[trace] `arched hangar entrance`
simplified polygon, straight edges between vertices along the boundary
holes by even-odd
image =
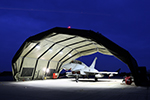
[[[136,85],[141,84],[139,83],[138,74],[138,66],[136,60],[131,56],[129,52],[122,48],[99,33],[95,33],[94,31],[88,30],[72,29],[56,27],[47,31],[38,34],[30,37],[24,42],[13,58],[12,63],[12,67],[13,75],[15,80],[21,80],[25,78],[26,78],[30,80],[41,79],[46,73],[47,70],[50,73],[46,75],[47,77],[52,78],[52,74],[55,73],[60,73],[61,69],[61,66],[79,57],[92,54],[98,52],[103,54],[110,55],[114,56],[119,59],[123,62],[127,64],[133,75]]]

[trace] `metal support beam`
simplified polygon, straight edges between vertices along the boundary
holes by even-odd
[[[23,56],[20,67],[19,72],[21,71],[24,60],[24,58],[35,48],[38,44],[39,46],[39,42],[31,49]]]
[[[60,62],[69,54],[74,50],[76,50],[80,48],[88,46],[93,44],[94,43],[91,43],[77,47],[73,49],[68,53],[61,59],[59,60],[57,65],[56,70],[57,71],[59,65],[59,61]]]
[[[47,69],[49,65],[51,60],[55,57],[62,51],[67,47],[81,43],[86,42],[88,40],[84,40],[82,41],[76,42],[65,46],[60,50],[52,57],[50,59],[48,62],[47,67]]]
[[[35,64],[35,68],[33,73],[32,80],[34,79],[35,73],[39,59],[50,49],[55,45],[61,42],[62,42],[75,38],[76,36],[72,37],[56,42],[51,46],[44,52],[38,57]]]

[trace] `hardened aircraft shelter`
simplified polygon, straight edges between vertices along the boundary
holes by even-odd
[[[13,75],[15,80],[20,80],[25,79],[32,80],[41,79],[44,77],[51,78],[53,77],[53,73],[60,73],[62,69],[61,70],[61,66],[72,61],[73,60],[79,57],[92,54],[98,52],[103,54],[108,55],[114,56],[119,59],[127,65],[131,71],[135,81],[135,84],[139,86],[140,82],[138,78],[138,66],[136,60],[131,56],[129,52],[119,46],[105,37],[101,34],[90,30],[84,30],[76,29],[64,28],[56,27],[49,30],[30,37],[24,42],[13,58],[12,63],[12,67]]]

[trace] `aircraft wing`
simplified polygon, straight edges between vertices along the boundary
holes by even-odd
[[[88,71],[84,71],[84,73],[91,74],[118,74],[118,72],[94,72]]]
[[[118,74],[118,72],[99,72],[99,74]]]
[[[99,72],[95,72],[89,71],[84,71],[84,73],[89,74],[99,74]]]

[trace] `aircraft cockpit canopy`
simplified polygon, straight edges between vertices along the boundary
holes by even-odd
[[[81,64],[82,64],[82,62],[77,60],[73,60],[69,63]]]

